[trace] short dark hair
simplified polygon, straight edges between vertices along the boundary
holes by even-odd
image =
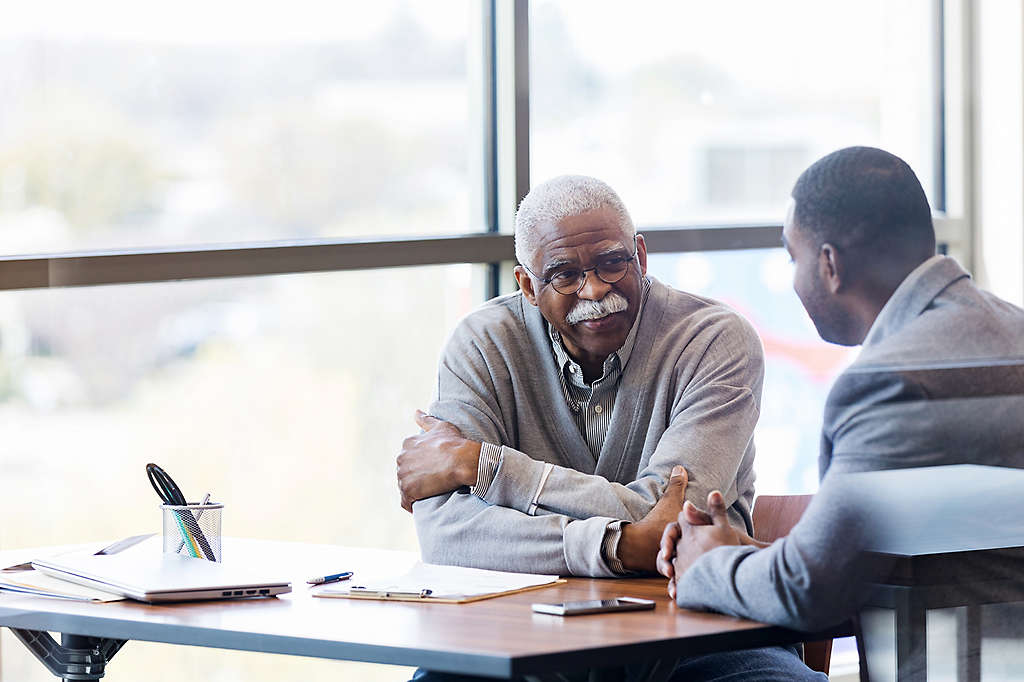
[[[934,254],[935,238],[930,209],[923,188],[910,166],[897,156],[880,149],[869,147],[848,147],[828,154],[806,169],[799,177],[792,192],[795,203],[794,222],[797,227],[813,237],[818,246],[827,242],[837,247],[897,258]]]

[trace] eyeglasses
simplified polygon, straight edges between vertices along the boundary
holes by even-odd
[[[603,258],[600,262],[589,268],[581,269],[573,267],[568,267],[557,270],[549,277],[540,277],[524,264],[523,266],[530,274],[539,279],[546,285],[550,283],[556,292],[565,295],[575,295],[585,286],[587,272],[593,272],[603,282],[607,284],[615,284],[624,277],[636,255],[636,237],[634,237],[634,251],[630,256],[614,255]]]

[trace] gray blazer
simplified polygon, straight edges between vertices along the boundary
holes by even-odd
[[[856,514],[857,501],[841,481],[845,472],[966,463],[1024,467],[1024,311],[976,287],[966,272],[952,259],[938,255],[922,264],[898,287],[871,327],[859,357],[836,381],[826,402],[819,465],[823,480],[819,492],[791,534],[763,550],[744,547],[719,547],[700,558],[677,582],[677,604],[686,608],[712,610],[801,629],[813,629],[837,624],[855,613],[860,603],[862,562],[858,561],[864,528]]]
[[[763,353],[757,333],[739,314],[714,301],[679,292],[653,279],[631,353],[623,370],[604,446],[595,460],[574,420],[564,396],[546,324],[538,309],[516,294],[493,300],[464,318],[443,350],[431,413],[458,426],[468,438],[502,445],[501,463],[483,496],[458,492],[415,502],[413,512],[423,557],[429,562],[516,571],[594,576],[614,575],[601,553],[606,529],[613,521],[642,519],[657,501],[675,463],[685,465],[691,478],[686,496],[695,502],[720,485],[734,524],[742,529],[750,524],[749,506],[753,496],[753,429],[758,418],[763,371]]]

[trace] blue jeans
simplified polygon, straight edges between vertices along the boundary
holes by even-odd
[[[827,675],[810,670],[802,661],[795,646],[780,646],[749,650],[721,652],[690,657],[679,661],[669,679],[673,682],[705,681],[724,682],[781,682],[786,681],[827,682]]]
[[[673,682],[827,682],[827,675],[812,671],[802,662],[796,649],[793,645],[755,649],[713,653],[686,658],[678,661],[669,679]],[[436,672],[418,669],[412,678],[412,682],[473,682],[492,679],[478,677]],[[595,671],[593,678],[603,680],[630,679],[624,670],[620,676],[612,670]],[[562,675],[561,679],[586,681],[592,677],[586,672]]]

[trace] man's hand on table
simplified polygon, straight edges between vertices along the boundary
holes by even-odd
[[[412,511],[412,502],[455,490],[464,485],[475,485],[481,444],[464,438],[459,429],[453,425],[418,410],[415,414],[415,421],[424,432],[406,438],[397,459],[397,475],[402,507],[407,511]]]
[[[618,545],[617,555],[624,568],[631,571],[642,572],[654,572],[656,568],[655,560],[658,552],[658,543],[666,524],[672,522],[682,510],[688,479],[687,473],[683,467],[678,465],[672,469],[669,482],[660,499],[645,517],[639,521],[623,525]]]
[[[716,547],[734,545],[749,545],[761,548],[769,546],[730,526],[723,495],[717,490],[709,493],[706,512],[700,510],[690,502],[685,503],[677,519],[664,527],[656,560],[656,566],[659,573],[669,578],[668,589],[669,596],[675,599],[676,581],[700,556]]]

